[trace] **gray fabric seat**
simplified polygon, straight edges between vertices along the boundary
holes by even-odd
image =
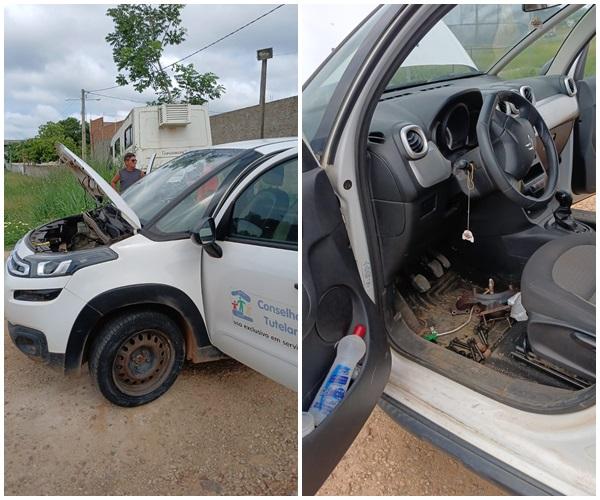
[[[533,352],[540,357],[587,378],[595,377],[595,339],[596,335],[595,316],[596,309],[595,304],[596,289],[595,274],[595,232],[570,235],[548,242],[536,251],[525,266],[521,281],[522,302],[529,315],[528,332],[528,341]]]

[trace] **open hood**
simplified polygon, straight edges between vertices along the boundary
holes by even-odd
[[[136,230],[141,229],[141,224],[139,218],[133,210],[107,181],[97,172],[93,168],[63,145],[59,143],[57,146],[57,151],[61,162],[70,168],[82,186],[99,204],[104,200],[110,200],[114,206],[118,209],[125,220]]]

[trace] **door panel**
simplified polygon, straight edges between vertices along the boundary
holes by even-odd
[[[337,199],[323,170],[306,162],[315,163],[313,155],[304,153],[303,158],[303,350],[302,375],[303,382],[302,411],[307,411],[335,357],[335,343],[359,322],[367,326],[367,350],[358,376],[351,385],[345,398],[330,416],[303,439],[303,470],[302,493],[309,496],[315,493],[342,457],[355,438],[376,405],[389,378],[391,359],[384,326],[375,307],[364,291],[341,216]]]
[[[270,378],[297,391],[297,289],[297,255],[296,251],[228,241],[218,242],[224,252],[221,258],[213,258],[203,251],[202,262],[202,278],[205,316],[212,344],[228,355]]]
[[[577,82],[578,90],[577,96],[580,110],[580,115],[575,127],[575,146],[572,185],[572,189],[575,194],[588,194],[595,193],[596,173],[596,148],[595,143],[596,111],[595,106],[596,102],[596,88],[595,75],[584,79]]]
[[[216,217],[218,244],[222,250],[222,256],[218,259],[202,251],[202,289],[206,322],[211,342],[225,353],[270,378],[297,391],[298,313],[298,267],[297,236],[298,216],[297,212],[298,182],[297,148],[293,148],[268,159],[244,179],[227,198]]]

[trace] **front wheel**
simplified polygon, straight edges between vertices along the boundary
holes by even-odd
[[[166,392],[176,379],[182,367],[185,357],[185,347],[183,337],[179,328],[173,320],[164,314],[149,311],[128,312],[112,319],[105,325],[93,344],[89,364],[90,372],[96,384],[104,396],[113,403],[120,406],[131,407],[142,405],[152,401]]]

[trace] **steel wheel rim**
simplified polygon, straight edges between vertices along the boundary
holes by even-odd
[[[112,372],[113,380],[118,389],[126,395],[135,396],[141,396],[149,393],[161,386],[170,373],[175,359],[173,343],[161,330],[147,329],[135,333],[128,337],[118,348],[113,361]]]

